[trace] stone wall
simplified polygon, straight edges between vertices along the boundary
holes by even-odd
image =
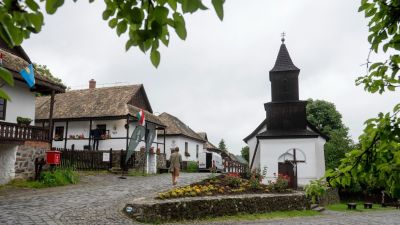
[[[15,178],[19,178],[26,179],[33,178],[35,175],[35,165],[34,163],[36,158],[40,159],[45,157],[45,153],[50,149],[50,145],[48,142],[30,141],[26,141],[23,145],[19,145],[16,152],[15,169]]]
[[[303,192],[296,192],[288,194],[264,194],[225,196],[216,196],[202,197],[186,198],[163,200],[141,198],[135,200],[124,208],[125,213],[132,218],[141,222],[147,222],[152,223],[193,219],[230,215],[241,213],[259,213],[275,211],[300,210],[309,209],[310,205],[309,201]]]
[[[340,199],[338,189],[334,188],[329,188],[324,195],[324,196],[321,197],[320,200],[319,199],[321,205],[328,205],[333,204],[340,203]]]
[[[5,184],[15,177],[15,168],[14,164],[15,164],[17,148],[18,147],[17,145],[7,144],[0,144],[0,184]]]
[[[163,168],[167,168],[166,161],[166,155],[162,153],[158,155],[157,156],[157,169]]]

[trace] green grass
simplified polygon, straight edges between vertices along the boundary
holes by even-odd
[[[143,173],[143,170],[130,170],[127,175],[128,176],[146,176],[144,177],[149,176],[154,176],[158,174],[149,174]]]
[[[35,189],[48,187],[45,184],[39,181],[34,181],[18,179],[15,179],[8,183],[9,184],[4,185],[5,187],[9,186],[8,187],[28,188]]]
[[[26,188],[35,189],[67,185],[71,184],[75,184],[79,181],[79,177],[78,173],[71,169],[57,169],[52,172],[48,171],[43,172],[39,181],[19,179],[15,179],[11,181],[5,185],[0,186],[0,191],[1,189],[16,188]]]
[[[79,175],[84,176],[93,176],[97,175],[112,174],[107,170],[100,170],[96,171],[78,171]]]
[[[321,214],[318,211],[308,210],[299,211],[295,210],[293,211],[280,211],[264,213],[248,214],[241,214],[225,216],[218,217],[212,218],[207,218],[204,220],[213,221],[223,221],[228,220],[235,221],[252,220],[269,219],[288,218],[297,217],[316,216]]]
[[[373,204],[372,209],[364,209],[364,202],[356,202],[357,204],[356,210],[348,210],[347,207],[347,203],[341,203],[329,205],[325,207],[328,210],[344,212],[365,212],[383,210],[391,210],[395,208],[391,207],[383,207],[379,204]]]

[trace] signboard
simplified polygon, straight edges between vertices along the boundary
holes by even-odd
[[[110,153],[103,153],[103,157],[102,161],[105,162],[109,162],[110,160]]]

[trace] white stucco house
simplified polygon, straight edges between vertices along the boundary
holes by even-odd
[[[145,115],[146,127],[158,130],[162,130],[166,127],[153,113],[153,111],[144,88],[143,84],[96,88],[96,83],[93,79],[89,80],[89,89],[73,90],[55,95],[55,100],[53,116],[54,126],[52,140],[52,146],[56,148],[82,150],[87,149],[94,150],[126,150],[133,131],[137,124],[137,114],[142,108]],[[49,97],[36,97],[36,115],[35,124],[40,125],[48,123],[50,110],[48,106]],[[101,132],[101,137],[98,142],[98,147],[94,148],[94,139],[99,139],[94,137],[93,131],[98,128]],[[165,150],[163,144],[155,141],[151,144],[155,149],[160,148],[161,153]],[[137,151],[146,145],[144,141],[137,146]]]
[[[32,178],[34,175],[34,163],[36,159],[43,158],[46,150],[50,149],[49,140],[49,129],[46,127],[39,127],[17,124],[17,117],[30,118],[33,122],[35,118],[35,96],[37,93],[46,94],[56,93],[65,91],[65,87],[50,80],[37,73],[35,75],[35,85],[31,88],[27,85],[25,81],[19,73],[23,69],[32,63],[24,50],[20,46],[11,48],[4,42],[0,39],[0,53],[3,59],[0,66],[8,70],[12,73],[15,83],[13,87],[4,84],[0,84],[1,88],[10,96],[11,100],[7,100],[0,98],[0,184],[4,184],[15,178]]]
[[[161,122],[166,125],[165,134],[164,131],[160,131],[158,136],[159,138],[159,143],[165,137],[166,155],[167,159],[169,159],[171,153],[171,149],[178,147],[182,156],[182,161],[197,161],[199,153],[204,151],[204,145],[206,142],[201,136],[194,131],[187,125],[181,121],[181,120],[174,116],[164,112],[158,116]]]
[[[306,120],[306,107],[307,101],[303,101],[299,100],[298,77],[300,71],[293,63],[290,57],[283,39],[274,67],[269,73],[269,77],[271,84],[272,101],[264,104],[266,112],[266,117],[256,129],[244,139],[250,148],[249,161],[249,166],[251,170],[258,169],[267,171],[265,182],[274,181],[278,174],[284,174],[290,177],[290,185],[295,188],[298,185],[305,185],[311,180],[317,179],[324,176],[325,170],[324,147],[328,137],[321,132]]]

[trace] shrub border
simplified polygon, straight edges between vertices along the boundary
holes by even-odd
[[[199,219],[207,217],[213,217],[229,215],[234,215],[240,213],[262,213],[276,211],[303,210],[310,209],[310,203],[304,192],[296,191],[298,192],[283,194],[251,194],[235,195],[219,196],[193,197],[161,200],[150,198],[142,198],[134,199],[132,204],[128,204],[124,207],[123,212],[130,217],[138,221],[152,223],[172,221]],[[127,213],[127,207],[133,209]]]

